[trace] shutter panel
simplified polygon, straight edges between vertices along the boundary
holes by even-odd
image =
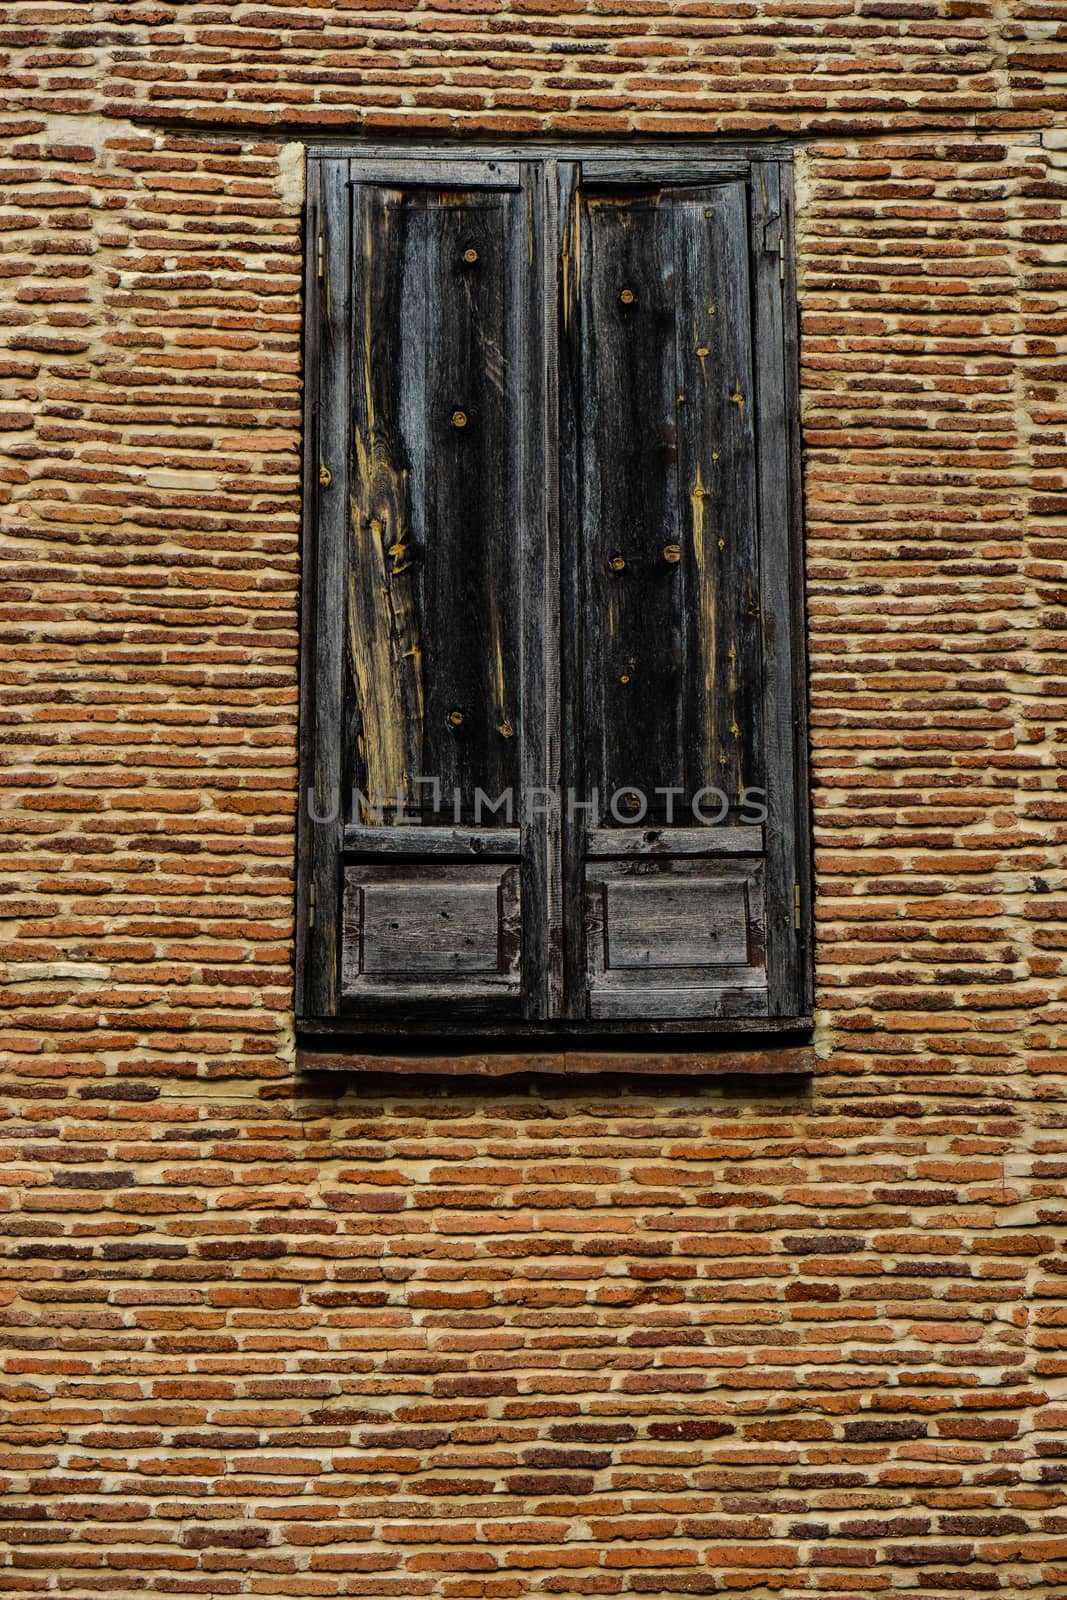
[[[794,334],[783,297],[788,165],[776,157],[514,153],[368,152],[356,159],[324,152],[309,163],[301,758],[297,942],[297,1022],[313,1032],[618,1034],[789,1028],[811,1009],[804,937],[808,910]]]
[[[318,400],[316,603],[318,624],[311,760],[315,789],[310,868],[314,907],[304,992],[308,1013],[386,1027],[423,1020],[505,1022],[523,1010],[525,926],[542,916],[540,881],[530,883],[522,821],[530,761],[540,759],[540,742],[524,732],[544,689],[532,670],[523,678],[524,607],[532,603],[545,624],[536,566],[523,572],[532,455],[522,423],[528,383],[530,201],[517,165],[481,163],[429,168],[407,161],[393,164],[353,163],[352,181],[323,162],[320,386]]]
[[[766,628],[757,449],[749,201],[744,181],[693,187],[579,187],[572,215],[578,245],[564,253],[578,264],[568,297],[578,305],[571,336],[576,515],[572,551],[578,597],[569,657],[582,691],[571,766],[590,805],[576,817],[569,838],[570,917],[580,932],[572,960],[570,1014],[577,1018],[701,1022],[786,1016],[796,1005],[773,971],[781,941],[774,917],[793,938],[791,864],[779,854],[770,864],[761,808],[774,785],[792,787],[792,773],[768,769]]]

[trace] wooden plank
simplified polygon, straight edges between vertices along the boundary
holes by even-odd
[[[814,958],[813,913],[814,876],[809,739],[808,672],[806,641],[806,586],[800,396],[799,329],[795,249],[795,189],[792,157],[778,161],[783,240],[781,256],[782,278],[783,369],[787,436],[786,454],[789,485],[789,566],[791,682],[794,765],[795,878],[799,891],[794,904],[794,932],[798,947],[797,968],[798,994],[783,997],[783,1009],[788,1009],[792,1000],[800,1010],[809,1011],[814,1007]]]
[[[604,1075],[616,1080],[620,1075],[683,1076],[808,1076],[816,1071],[817,1059],[812,1046],[775,1045],[761,1050],[730,1047],[709,1051],[635,1050],[624,1046],[614,1050],[541,1048],[522,1052],[483,1050],[435,1054],[423,1048],[407,1054],[301,1047],[297,1050],[297,1070],[301,1073],[382,1073],[392,1075],[438,1075],[450,1078],[490,1078],[547,1074],[569,1076]]]
[[[360,156],[353,150],[353,181],[411,190],[423,187],[441,188],[448,187],[467,192],[483,188],[497,191],[520,189],[522,182],[521,164],[517,161],[464,159],[457,161],[454,153],[442,156],[440,152],[428,152],[420,157],[406,158],[400,155]]]
[[[632,159],[616,156],[583,156],[581,166],[583,187],[612,186],[631,188],[639,185],[706,184],[711,176],[708,161],[683,155],[663,156],[653,160]],[[748,162],[725,159],[716,164],[713,175],[714,182],[745,181],[748,176]]]
[[[517,422],[517,397],[506,323],[508,305],[517,298],[509,237],[515,226],[506,195],[382,190],[357,185],[358,380],[353,387],[354,474],[348,652],[352,664],[353,746],[359,753],[351,781],[370,803],[366,819],[401,793],[407,813],[430,806],[433,793],[416,779],[436,778],[445,807],[472,820],[478,790],[492,803],[518,786],[520,693],[514,507],[517,467],[510,442]]]
[[[734,183],[674,195],[678,344],[678,434],[684,510],[680,573],[685,597],[685,656],[684,781],[689,797],[709,785],[728,797],[735,818],[744,789],[763,785],[760,603],[755,492],[754,403],[751,351],[747,221],[744,185]]]
[[[343,835],[344,853],[380,857],[449,857],[457,859],[486,857],[518,859],[520,854],[520,830],[516,828],[469,828],[412,824],[387,827],[346,826]]]
[[[730,826],[722,825],[703,828],[593,829],[586,834],[585,852],[588,859],[612,857],[706,856],[762,853],[764,832],[760,826]]]
[[[347,577],[349,362],[351,346],[351,309],[347,162],[325,162],[321,171],[318,215],[322,241],[322,276],[315,308],[318,333],[318,425],[310,485],[316,534],[312,575],[315,614],[314,677],[311,704],[311,764],[301,797],[309,833],[314,894],[313,923],[305,949],[305,1002],[317,1015],[335,1015],[339,1004],[340,839],[343,784],[343,727],[344,599]],[[308,802],[308,789],[313,790],[313,812]]]
[[[677,563],[670,557],[678,542],[677,424],[673,232],[670,205],[655,193],[637,196],[583,197],[581,233],[581,366],[578,422],[581,442],[579,598],[581,625],[577,648],[581,664],[585,793],[599,792],[601,818],[606,819],[609,798],[627,790],[653,804],[657,788],[680,785],[684,711],[682,591]]]
[[[519,980],[519,928],[521,900],[517,866],[497,863],[426,864],[392,863],[350,865],[345,872],[345,994],[358,999],[370,989],[426,995],[425,979],[453,988],[458,998],[469,998],[473,989],[504,987],[517,992]]]
[[[608,967],[597,973],[592,992],[596,994],[629,991],[662,991],[666,994],[673,990],[715,990],[740,988],[761,991],[765,1001],[767,988],[765,967],[725,961],[704,961],[699,965],[681,965],[659,968],[648,966]]]
[[[675,984],[668,987],[598,987],[589,993],[588,1015],[592,1019],[642,1019],[668,1018],[681,1022],[699,1019],[706,1022],[718,1018],[747,1016],[757,1019],[767,1014],[767,992],[765,988],[729,986],[720,987],[702,986],[689,987]]]
[[[662,991],[647,1016],[693,1015],[685,995],[694,990],[742,989],[759,992],[765,1005],[767,985],[764,870],[761,858],[725,858],[637,859],[591,863],[587,869],[584,918],[588,962],[589,1016],[623,1014],[600,1008],[598,997],[610,991]],[[682,1010],[672,1012],[667,990],[678,989]],[[739,1015],[754,1014],[747,1000]]]
[[[581,611],[580,563],[582,558],[580,510],[579,431],[582,334],[581,289],[581,203],[578,164],[570,160],[556,165],[552,241],[555,247],[558,288],[555,296],[556,378],[559,419],[557,500],[559,523],[561,675],[560,724],[562,801],[562,1015],[577,1020],[585,1014],[585,954],[583,938],[583,880],[585,840],[590,821],[584,806],[588,801],[582,710],[581,669],[577,658]]]
[[[347,866],[345,873],[344,999],[362,1012],[369,1007],[437,1009],[500,1007],[514,1012],[520,999],[521,895],[517,865],[497,863],[427,864],[394,862]]]
[[[298,1014],[314,1008],[309,982],[313,958],[314,928],[310,907],[314,883],[313,832],[307,801],[315,770],[314,710],[315,671],[316,589],[312,576],[316,567],[316,535],[315,496],[312,488],[317,472],[320,356],[318,286],[318,240],[320,229],[322,163],[308,163],[306,178],[306,231],[303,284],[304,304],[304,381],[303,398],[300,641],[300,701],[298,743],[297,862],[295,936],[295,1009]]]
[[[489,142],[460,146],[444,141],[433,143],[382,141],[365,138],[326,138],[312,130],[308,139],[308,158],[318,160],[344,156],[363,163],[374,161],[391,164],[400,159],[422,166],[457,168],[468,159],[481,163],[564,160],[568,162],[599,161],[655,165],[659,162],[699,167],[701,175],[743,167],[756,160],[792,160],[792,144],[765,140],[682,139],[626,140],[623,148],[618,139],[613,142],[590,140],[532,142],[528,140]]]
[[[800,882],[797,845],[798,807],[794,703],[801,690],[795,679],[798,656],[794,636],[797,598],[793,591],[796,558],[791,520],[792,496],[785,374],[785,342],[781,268],[785,221],[778,163],[761,162],[753,170],[751,225],[759,473],[760,575],[764,662],[764,739],[767,797],[768,966],[771,1013],[785,1016],[804,1005],[804,952],[795,921],[795,886]]]
[[[744,876],[709,878],[641,878],[621,880],[607,886],[606,964],[612,968],[674,968],[748,964],[748,929],[747,880]]]
[[[521,996],[519,986],[484,980],[462,981],[454,974],[440,981],[396,982],[383,975],[374,988],[366,987],[343,997],[342,1012],[348,1035],[355,1037],[386,1035],[394,1040],[420,1035],[432,1039],[455,1035],[513,1033],[521,1023]]]
[[[810,1013],[790,1017],[746,1016],[693,1017],[684,1019],[658,1018],[543,1020],[522,1018],[517,1010],[497,1012],[482,1005],[465,1008],[457,1003],[456,1009],[408,1010],[402,1030],[388,1008],[363,1011],[357,1016],[344,1013],[337,1018],[298,1016],[295,1025],[302,1039],[334,1043],[336,1047],[358,1050],[361,1044],[387,1035],[395,1049],[397,1037],[410,1038],[413,1047],[436,1048],[435,1041],[450,1040],[459,1048],[462,1041],[482,1038],[517,1046],[523,1041],[569,1040],[590,1043],[602,1041],[669,1038],[699,1040],[702,1047],[734,1047],[739,1037],[756,1036],[788,1041],[809,1039],[814,1023]]]
[[[521,213],[505,195],[463,193],[426,198],[427,234],[424,259],[428,322],[426,346],[426,467],[420,498],[425,510],[422,644],[426,687],[426,722],[423,771],[439,777],[445,793],[462,796],[461,818],[472,820],[476,788],[494,799],[519,786],[519,732],[521,713],[518,536],[521,531],[519,465],[513,446],[519,422],[518,364],[508,307],[522,297],[514,246]]]
[[[419,425],[424,411],[425,378],[420,353],[428,334],[422,264],[425,247],[425,217],[402,192],[355,186],[353,193],[353,283],[355,302],[350,424],[353,457],[350,496],[350,543],[346,641],[348,667],[350,786],[368,797],[370,807],[414,805],[413,777],[423,769],[425,709],[422,583],[416,551],[422,530],[419,520],[422,463]]]
[[[379,886],[362,885],[362,973],[367,974],[438,974],[495,973],[499,967],[498,888],[496,884],[477,885],[465,883],[442,890],[431,882]]]
[[[511,437],[515,458],[519,527],[517,531],[523,702],[521,788],[523,807],[523,1012],[527,1018],[553,1018],[561,1014],[563,982],[563,933],[561,815],[557,800],[561,781],[559,732],[561,699],[558,597],[560,592],[557,469],[558,436],[555,215],[555,173],[551,163],[527,162],[523,166],[525,225],[514,227],[510,243],[515,259],[508,335],[516,364],[517,422]],[[541,806],[531,803],[538,794],[547,802]]]

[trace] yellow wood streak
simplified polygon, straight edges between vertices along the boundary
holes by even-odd
[[[489,622],[492,635],[495,642],[493,681],[493,690],[495,702],[495,714],[499,719],[498,728],[511,727],[506,708],[507,685],[502,643],[502,628],[495,593],[490,607]]]
[[[739,651],[732,642],[728,655],[729,663],[727,689],[732,710],[730,732],[734,739],[733,757],[735,765],[735,778],[738,794],[744,786],[742,763],[743,747],[740,741],[740,727],[737,721],[736,709],[738,685],[737,670]]]
[[[705,778],[710,771],[715,740],[715,717],[716,599],[717,585],[714,559],[709,549],[705,517],[705,501],[708,492],[703,481],[701,465],[698,461],[690,497],[692,512],[692,533],[697,595],[699,611],[699,635],[704,687],[705,717],[704,730]]]
[[[564,227],[561,251],[562,273],[562,310],[564,327],[569,327],[571,316],[571,240],[573,220],[573,214],[566,222]]]
[[[577,190],[570,199],[570,213],[565,224],[562,248],[562,306],[564,326],[569,328],[577,298],[580,294],[581,264],[581,200]]]
[[[354,481],[350,507],[352,546],[349,586],[349,651],[363,727],[364,789],[370,798],[395,796],[399,790],[410,791],[410,780],[420,765],[424,714],[424,694],[414,586],[410,573],[413,563],[395,559],[408,550],[408,471],[395,469],[385,441],[355,432]]]
[[[372,296],[369,289],[364,295],[363,314],[364,387],[367,422],[369,432],[372,438],[375,426],[374,397],[370,371],[370,353],[373,347],[373,315]],[[373,221],[368,206],[364,218],[364,236],[363,240],[364,260],[369,263],[372,259],[376,241]],[[383,220],[387,225],[389,217],[389,207],[387,202],[383,208]]]
[[[373,803],[379,795],[384,803],[401,790],[410,793],[412,776],[420,770],[424,716],[423,674],[411,548],[408,471],[396,465],[390,442],[380,431],[375,405],[372,359],[375,337],[372,273],[368,270],[362,308],[363,363],[358,378],[362,388],[365,425],[354,429],[354,460],[350,500],[351,556],[349,567],[348,648],[362,724],[361,742],[363,789]],[[386,198],[379,220],[366,208],[363,232],[364,259],[369,264],[386,245],[395,206]]]

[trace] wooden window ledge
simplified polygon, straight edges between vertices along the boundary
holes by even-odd
[[[760,1048],[725,1046],[693,1050],[624,1048],[570,1048],[485,1051],[415,1049],[402,1053],[377,1052],[361,1043],[347,1046],[335,1042],[321,1047],[301,1046],[297,1052],[297,1069],[302,1073],[335,1072],[366,1074],[438,1075],[468,1078],[543,1075],[572,1077],[577,1075],[742,1076],[812,1075],[817,1068],[816,1054],[813,1045],[773,1043]]]

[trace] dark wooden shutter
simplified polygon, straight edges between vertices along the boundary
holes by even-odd
[[[785,313],[788,164],[776,159],[502,153],[457,157],[418,152],[316,157],[309,180],[308,381],[297,1018],[313,1030],[394,1033],[722,1031],[796,1026],[811,1007],[805,944],[808,907],[793,329]]]
[[[572,177],[566,257],[572,275],[567,296],[572,500],[571,581],[577,602],[565,646],[575,693],[569,771],[589,804],[577,810],[568,837],[568,1011],[575,1020],[709,1024],[795,1016],[802,1010],[798,918],[797,806],[790,649],[791,610],[780,272],[780,195],[731,176],[716,182],[625,182],[624,168],[590,164]],[[769,287],[771,301],[756,339],[757,313]]]
[[[530,255],[538,208],[517,163],[468,162],[452,168],[399,160],[387,163],[322,162],[316,199],[320,254],[316,457],[308,463],[315,488],[315,668],[305,711],[311,796],[305,819],[313,900],[306,945],[303,1004],[309,1015],[416,1022],[433,1018],[501,1023],[546,1006],[545,851],[527,840],[522,818],[531,781],[544,785],[544,687],[531,640],[543,634],[546,612],[540,543],[530,529],[539,516],[537,405],[541,391]]]

